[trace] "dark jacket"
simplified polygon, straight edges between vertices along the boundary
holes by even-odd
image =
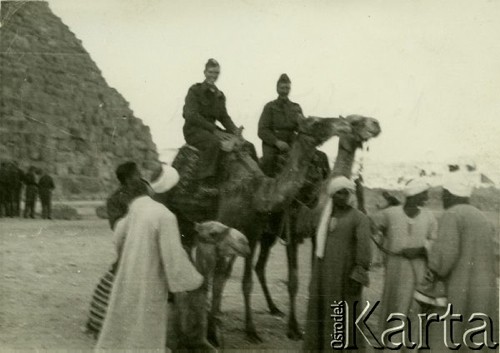
[[[27,174],[26,172],[24,179],[24,183],[28,186],[37,186],[37,184],[35,176],[33,172],[28,172]]]
[[[211,86],[205,82],[195,84],[191,86],[185,99],[185,104],[183,110],[183,116],[185,120],[184,131],[185,136],[194,133],[200,130],[206,130],[210,132],[214,132],[216,128],[216,121],[219,121],[228,132],[234,133],[237,128],[228,114],[226,108],[226,100],[224,94],[214,86]]]
[[[54,181],[53,181],[52,177],[46,174],[42,176],[39,181],[38,184],[39,189],[49,190],[53,190],[55,187]]]
[[[13,172],[15,176],[15,181],[13,187],[14,185],[15,190],[16,190],[20,191],[24,182],[25,177],[25,173],[20,168],[16,167],[15,167],[13,171]]]
[[[272,146],[279,140],[286,142],[290,144],[293,140],[298,129],[298,115],[303,113],[299,104],[292,102],[288,99],[279,98],[266,104],[259,121],[258,130],[258,135],[265,145],[266,144]]]

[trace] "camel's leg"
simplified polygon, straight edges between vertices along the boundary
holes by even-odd
[[[302,339],[303,334],[297,321],[296,316],[296,297],[298,290],[298,259],[297,261],[298,253],[298,243],[292,240],[287,247],[288,269],[288,274],[289,278],[288,282],[288,286],[290,302],[290,308],[288,326],[287,334],[288,338],[295,340]]]
[[[242,285],[244,297],[245,305],[245,322],[246,320],[245,328],[247,337],[251,342],[255,343],[264,342],[259,336],[256,329],[253,321],[251,303],[251,294],[253,285],[252,272],[252,261],[255,253],[256,247],[256,243],[255,241],[250,244],[251,249],[251,253],[245,260],[243,280]]]
[[[233,257],[229,259],[223,258],[219,258],[215,268],[212,286],[212,297],[211,315],[217,316],[221,314],[221,308],[222,296],[225,286],[225,285],[231,274],[233,265],[237,257]]]
[[[272,315],[283,317],[284,313],[279,310],[274,303],[268,288],[266,278],[266,272],[265,272],[267,261],[269,257],[270,250],[275,242],[276,240],[276,235],[272,234],[263,234],[261,241],[261,246],[259,256],[257,263],[255,267],[255,271],[262,288],[270,311]]]
[[[214,273],[212,285],[212,297],[211,310],[208,319],[207,337],[210,343],[217,347],[221,347],[222,341],[219,333],[218,326],[220,322],[221,307],[222,297],[225,285],[231,274],[233,265],[236,257],[233,257],[228,260],[224,258],[218,258]]]
[[[316,254],[315,256],[316,250],[316,242],[314,234],[311,238],[312,243],[311,260],[311,270],[314,263],[314,261]]]

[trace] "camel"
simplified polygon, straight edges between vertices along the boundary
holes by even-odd
[[[173,315],[174,341],[173,346],[201,349],[205,351],[215,350],[206,340],[207,313],[204,305],[207,301],[208,291],[208,282],[211,278],[218,257],[235,256],[245,257],[251,252],[246,237],[239,231],[215,221],[208,221],[194,224],[195,239],[190,255],[198,272],[203,275],[204,281],[201,287],[191,292],[175,293],[175,303]],[[110,295],[112,288],[115,270],[109,270],[102,278],[94,291],[88,320],[86,326],[86,332],[97,339],[107,310]]]
[[[340,175],[351,178],[356,149],[361,148],[364,142],[378,135],[381,131],[377,123],[360,116],[349,116],[352,128],[352,133],[339,136],[338,152],[335,160],[334,167],[326,181],[312,189],[317,192],[315,206],[309,209],[300,201],[300,191],[298,197],[298,203],[294,205],[299,211],[285,213],[288,234],[286,247],[288,264],[289,317],[288,322],[287,337],[294,340],[301,339],[303,335],[296,319],[295,301],[298,288],[298,247],[303,238],[311,237],[312,242],[311,263],[314,259],[315,247],[315,240],[314,233],[327,197],[326,190],[329,180]],[[269,232],[262,235],[261,242],[261,248],[255,270],[265,296],[271,314],[278,316],[285,316],[274,303],[267,287],[265,269],[271,247],[275,244],[278,234]],[[357,189],[358,208],[362,209],[364,206],[359,194]],[[356,188],[359,189],[359,183]]]
[[[245,257],[251,252],[246,238],[241,232],[215,221],[208,221],[201,223],[196,223],[194,228],[197,233],[195,244],[191,250],[192,259],[197,270],[205,278],[202,286],[197,290],[175,294],[175,314],[177,318],[175,328],[176,349],[193,349],[207,352],[216,350],[207,340],[207,327],[208,323],[206,305],[208,297],[209,282],[212,277],[218,257],[227,257],[240,256]]]
[[[193,166],[194,161],[188,162],[186,155],[196,156],[196,152],[189,152],[189,147],[183,147],[174,161],[173,166],[179,169],[181,179],[180,184],[158,199],[177,215],[181,232],[184,236],[184,244],[190,247],[193,237],[193,222],[214,219],[240,231],[247,237],[251,251],[245,262],[242,285],[245,307],[245,331],[248,339],[253,342],[261,342],[253,320],[251,307],[252,275],[252,263],[257,245],[262,236],[268,213],[285,210],[293,201],[304,184],[309,164],[316,152],[317,147],[332,137],[355,134],[356,138],[365,140],[377,135],[380,131],[378,123],[375,119],[361,116],[349,116],[345,118],[324,118],[312,117],[299,119],[299,130],[297,138],[291,149],[288,159],[282,171],[274,179],[265,176],[257,163],[243,147],[245,143],[237,143],[233,150],[225,154],[222,162],[224,169],[221,179],[219,199],[215,203],[212,199],[200,197],[186,186],[193,183],[188,180],[184,164]],[[222,295],[225,283],[230,276],[235,257],[219,257],[215,266],[213,281],[212,303],[208,320],[208,336],[215,345],[219,343],[216,324],[220,311]],[[292,324],[292,330],[300,332],[293,313]],[[296,289],[291,288],[291,296]],[[270,307],[272,313],[274,308]]]

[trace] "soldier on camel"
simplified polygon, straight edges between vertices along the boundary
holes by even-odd
[[[277,164],[280,156],[286,154],[294,140],[298,129],[298,119],[302,114],[302,110],[299,104],[290,101],[288,97],[291,89],[291,82],[289,78],[286,74],[282,74],[277,83],[277,88],[278,98],[266,104],[259,121],[258,130],[258,135],[262,141],[262,149],[263,153],[262,162],[262,168],[265,174],[271,177],[275,176],[279,172],[279,168]]]
[[[206,185],[213,187],[217,186],[217,175],[219,161],[221,154],[221,142],[233,135],[239,134],[241,130],[237,128],[227,111],[226,106],[226,99],[224,93],[218,89],[215,85],[220,73],[220,64],[214,59],[209,59],[205,66],[204,74],[206,79],[201,83],[197,83],[191,86],[185,99],[185,104],[183,110],[183,116],[185,120],[183,131],[186,142],[200,151],[198,163],[195,178],[202,181]],[[222,129],[216,125],[217,121],[221,123],[225,130]],[[255,155],[255,151],[252,145],[253,154]]]

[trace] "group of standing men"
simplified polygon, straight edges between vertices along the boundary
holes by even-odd
[[[377,213],[368,216],[355,209],[350,202],[355,190],[354,182],[344,177],[333,178],[328,188],[329,200],[324,208],[316,236],[316,253],[310,289],[304,350],[311,351],[351,350],[368,346],[353,324],[342,338],[348,337],[348,342],[337,341],[333,331],[335,307],[343,305],[343,312],[354,309],[356,318],[364,307],[361,303],[363,288],[369,286],[370,240],[378,231],[383,235],[381,244],[374,239],[386,254],[384,287],[378,310],[378,338],[384,347],[404,351],[420,339],[415,334],[420,314],[435,314],[446,318],[446,303],[452,304],[454,313],[463,316],[464,320],[456,324],[449,337],[443,334],[443,322],[433,324],[424,342],[428,343],[432,351],[443,352],[447,350],[443,342],[452,342],[459,351],[472,351],[475,344],[498,342],[498,247],[495,243],[496,233],[493,226],[481,211],[469,204],[472,188],[465,176],[456,174],[444,181],[442,195],[444,212],[438,222],[431,211],[425,208],[430,186],[422,179],[411,180],[404,189],[405,201],[399,205],[392,205]],[[463,338],[467,330],[479,325],[466,322],[475,313],[483,314],[492,320],[491,342],[484,342],[477,336],[475,342],[465,342]],[[398,331],[385,343],[381,338],[384,331],[394,330],[402,322],[391,319],[391,315],[405,315],[415,328],[409,342],[402,330]],[[436,289],[443,283],[442,292]],[[403,341],[407,346],[396,346]]]
[[[9,161],[0,163],[0,217],[21,217],[21,201],[23,190],[25,194],[24,210],[23,214],[24,218],[35,218],[35,209],[37,197],[40,197],[42,208],[42,219],[52,219],[52,193],[55,187],[54,181],[50,175],[41,169],[31,166],[26,173],[20,168],[16,162]]]

